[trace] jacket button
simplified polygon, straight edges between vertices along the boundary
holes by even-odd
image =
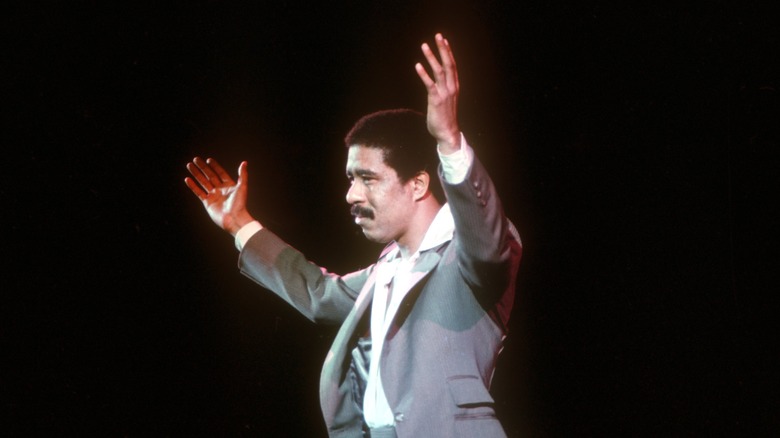
[[[478,190],[477,189],[476,195],[477,197],[481,197],[482,196],[482,192]]]
[[[403,413],[399,413],[395,415],[395,421],[398,422],[403,422],[405,417]]]

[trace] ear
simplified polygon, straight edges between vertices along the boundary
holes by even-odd
[[[424,198],[430,193],[429,189],[430,181],[430,175],[425,171],[420,171],[411,179],[413,192],[414,200],[417,201]]]

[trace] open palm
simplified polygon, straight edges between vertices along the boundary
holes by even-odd
[[[213,222],[233,235],[244,225],[253,220],[246,209],[247,190],[246,185],[248,178],[247,166],[246,162],[242,162],[238,171],[238,182],[235,182],[216,160],[210,158],[206,160],[196,157],[192,162],[187,164],[187,168],[193,178],[185,177],[185,183],[200,200]]]

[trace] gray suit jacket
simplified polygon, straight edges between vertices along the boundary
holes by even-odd
[[[415,267],[416,284],[404,299],[388,333],[381,356],[382,381],[389,404],[395,413],[397,436],[402,437],[505,437],[493,408],[493,400],[488,391],[498,355],[501,349],[514,299],[515,279],[521,255],[521,245],[514,227],[506,218],[492,182],[476,156],[468,175],[462,183],[453,186],[441,180],[454,218],[456,231],[453,240],[422,253]],[[264,228],[249,239],[239,258],[239,267],[242,273],[277,294],[314,322],[342,324],[325,361],[320,380],[320,401],[329,435],[333,437],[362,437],[362,410],[348,375],[352,351],[361,332],[360,324],[372,301],[376,269],[384,260],[387,248],[376,263],[363,270],[342,276],[332,274],[306,260],[303,255]]]

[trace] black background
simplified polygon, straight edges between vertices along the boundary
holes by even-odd
[[[3,7],[3,104],[2,263],[1,402],[4,434],[135,436],[325,436],[317,399],[319,369],[335,329],[315,326],[237,273],[232,239],[213,225],[183,183],[185,163],[195,155],[215,157],[232,171],[242,159],[249,160],[251,211],[265,224],[321,265],[340,273],[371,263],[380,248],[366,242],[347,214],[342,137],[356,118],[370,111],[395,107],[425,108],[425,94],[414,71],[421,43],[441,31],[451,40],[461,72],[461,126],[497,183],[508,213],[523,235],[525,250],[511,334],[493,382],[498,413],[510,436],[630,436],[770,434],[778,425],[771,319],[776,309],[775,172],[778,167],[777,18],[756,2],[719,2],[642,6],[592,0],[529,2],[331,2],[316,6],[283,1],[250,7],[213,2],[160,6],[79,2]]]

